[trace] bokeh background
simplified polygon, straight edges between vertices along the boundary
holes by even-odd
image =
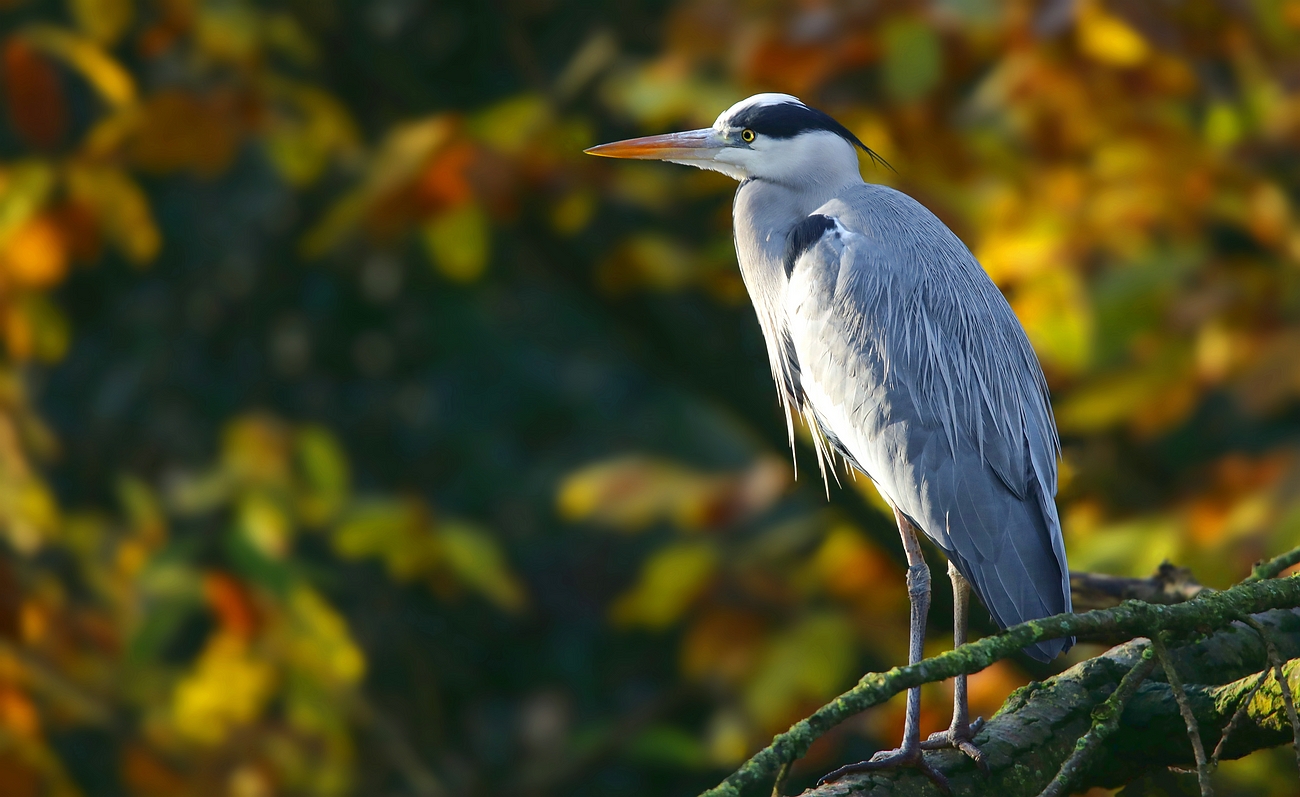
[[[1300,544],[1300,6],[1296,0],[824,2],[820,0],[0,0],[0,793],[7,795],[395,795],[690,795],[716,782],[758,746],[858,678],[905,660],[906,594],[893,523],[864,479],[822,485],[801,431],[797,482],[757,326],[733,260],[729,179],[672,165],[597,161],[580,150],[614,138],[706,125],[733,101],[756,91],[788,91],[834,114],[894,165],[863,172],[921,198],[969,244],[1021,317],[1049,375],[1064,443],[1060,505],[1074,568],[1144,576],[1168,557],[1213,587],[1240,579],[1254,560]],[[895,743],[902,714],[897,701],[850,722],[815,747],[790,784]],[[1221,795],[1293,795],[1297,776],[1288,749],[1225,765],[1216,776]],[[1012,688],[1055,670],[1005,661],[973,679],[975,709],[990,714]],[[946,579],[937,578],[931,650],[950,644]],[[948,692],[926,689],[925,731],[946,724]]]

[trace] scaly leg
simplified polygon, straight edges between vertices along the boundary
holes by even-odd
[[[954,687],[954,708],[951,726],[948,730],[934,733],[920,745],[924,751],[951,747],[959,750],[971,758],[983,772],[988,773],[988,765],[982,752],[971,741],[983,724],[983,718],[978,718],[972,723],[969,718],[967,675],[956,675]],[[948,572],[952,583],[954,599],[954,649],[966,643],[966,638],[970,593],[970,585],[950,561],[948,565]]]
[[[945,794],[951,793],[945,777],[924,760],[919,735],[920,687],[908,689],[903,739],[901,746],[895,750],[878,752],[869,760],[844,766],[822,777],[818,785],[841,778],[846,774],[904,766],[915,767],[928,776]],[[907,583],[910,605],[909,664],[915,664],[923,658],[923,646],[930,600],[930,573],[923,556],[915,528],[903,514],[895,509],[895,514],[908,564]]]

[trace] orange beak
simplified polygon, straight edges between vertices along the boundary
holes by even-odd
[[[604,144],[588,148],[584,152],[595,156],[628,159],[646,159],[679,162],[692,162],[713,160],[715,155],[724,145],[713,128],[705,128],[696,130],[637,138]]]

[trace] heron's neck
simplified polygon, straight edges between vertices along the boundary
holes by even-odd
[[[784,280],[784,257],[787,234],[795,224],[850,187],[863,184],[860,175],[854,170],[845,174],[842,179],[828,179],[795,187],[761,178],[744,181],[736,192],[733,209],[733,219],[738,259],[747,284],[752,282],[750,293],[770,280]]]
[[[781,304],[787,279],[784,267],[787,236],[793,226],[830,200],[852,186],[864,182],[854,169],[841,180],[826,180],[797,188],[764,179],[750,179],[741,184],[736,194],[733,209],[733,220],[738,261],[745,284],[770,347],[781,316]]]

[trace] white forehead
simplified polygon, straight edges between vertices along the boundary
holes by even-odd
[[[799,99],[789,94],[777,93],[760,93],[739,101],[718,116],[713,126],[716,130],[724,130],[732,126],[730,120],[736,115],[747,109],[755,107],[782,104],[789,104],[804,105]]]

